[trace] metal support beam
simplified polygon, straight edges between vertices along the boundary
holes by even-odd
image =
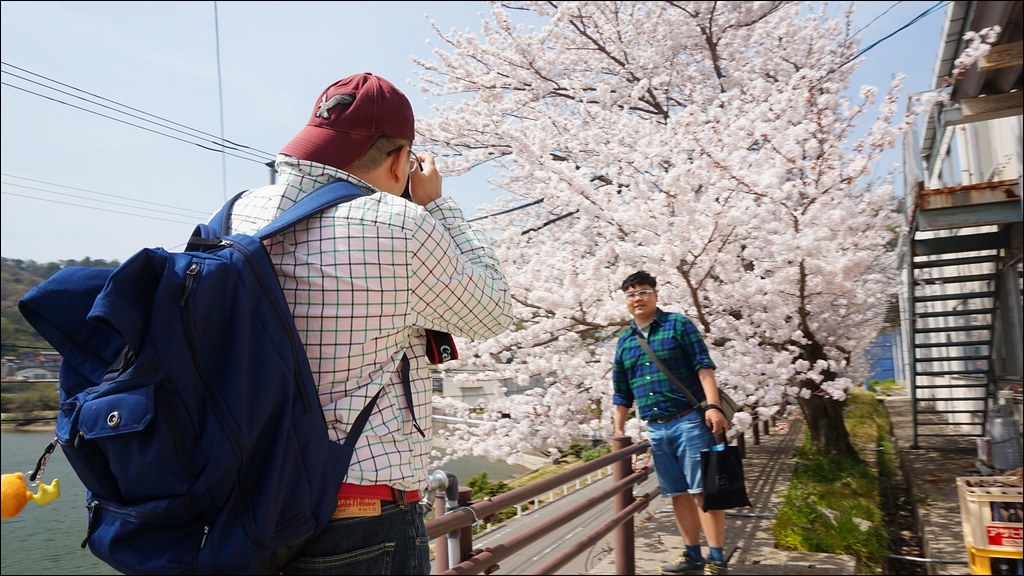
[[[1006,247],[1009,239],[1009,231],[1004,229],[998,232],[984,233],[916,240],[912,241],[913,256],[926,256],[987,250],[997,250]]]

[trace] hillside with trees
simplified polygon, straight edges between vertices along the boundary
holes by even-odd
[[[49,350],[53,348],[24,320],[17,307],[18,300],[34,287],[52,276],[58,271],[67,266],[80,266],[98,268],[117,267],[118,261],[95,260],[88,258],[81,260],[68,260],[46,263],[38,263],[32,260],[13,259],[4,257],[2,261],[2,271],[0,277],[0,292],[2,296],[2,331],[0,335],[3,356],[13,356],[28,350]]]

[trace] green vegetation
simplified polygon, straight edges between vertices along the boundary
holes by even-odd
[[[502,481],[493,482],[488,480],[486,472],[481,472],[471,477],[466,481],[465,485],[472,489],[471,500],[477,500],[487,498],[499,495],[513,489],[506,482]],[[497,524],[515,516],[517,512],[515,508],[509,508],[499,512],[493,517],[486,519],[486,522]],[[477,525],[472,528],[475,534],[485,529],[483,525]],[[524,504],[524,508],[529,507]]]
[[[574,441],[568,448],[560,449],[559,453],[571,460],[573,459],[584,462],[589,462],[611,452],[611,444],[603,443],[595,447],[588,444],[584,444]]]
[[[504,481],[492,482],[488,480],[486,472],[481,472],[469,478],[465,485],[473,490],[472,495],[472,499],[478,499],[496,496],[512,489]]]
[[[868,380],[867,389],[879,396],[889,396],[904,392],[905,390],[903,386],[899,384],[893,379],[880,380],[874,379]]]
[[[42,264],[29,260],[2,258],[0,262],[2,266],[2,282],[0,282],[0,347],[4,356],[14,356],[28,350],[51,350],[50,346],[23,318],[17,308],[17,301],[31,289],[66,266],[79,266],[101,268],[112,268],[118,265],[118,261],[93,260],[89,258],[80,261],[70,260]]]
[[[880,500],[879,474],[889,474],[895,466],[888,416],[874,394],[860,389],[853,391],[847,399],[845,424],[860,458],[848,458],[826,455],[813,449],[808,434],[803,445],[794,451],[796,461],[791,482],[775,521],[774,530],[776,545],[779,549],[852,555],[858,560],[857,574],[878,574],[889,551],[890,539]]]
[[[59,394],[53,381],[46,382],[4,382],[2,386],[2,393],[0,393],[0,412],[7,413],[24,413],[42,411],[57,411],[59,402]]]
[[[594,460],[611,452],[611,445],[606,443],[595,448],[587,450],[581,456],[582,461],[587,462]]]
[[[494,482],[487,479],[487,474],[483,472],[470,477],[464,485],[472,489],[471,500],[477,500],[495,496],[563,472],[580,463],[590,461],[611,452],[611,444],[603,443],[596,447],[592,447],[588,444],[573,443],[567,448],[558,450],[562,456],[558,464],[547,464],[538,469],[513,479],[507,482],[502,481]],[[517,512],[516,508],[508,508],[485,520],[488,523],[497,524],[515,516]],[[532,503],[524,503],[520,506],[524,511],[533,507]],[[482,530],[484,526],[476,526],[474,532]]]

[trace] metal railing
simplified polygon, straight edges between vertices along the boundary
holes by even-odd
[[[490,574],[499,569],[499,563],[537,540],[558,530],[560,526],[610,498],[615,506],[613,517],[574,542],[537,570],[537,574],[551,574],[567,564],[614,529],[616,574],[635,574],[634,533],[633,516],[647,507],[660,492],[657,488],[636,497],[632,489],[649,478],[653,470],[650,464],[638,470],[633,470],[632,457],[650,450],[650,443],[646,439],[634,445],[630,436],[611,437],[612,452],[595,460],[581,464],[563,472],[496,496],[470,503],[471,489],[446,485],[437,491],[434,503],[435,518],[427,522],[428,537],[436,542],[433,574]],[[560,513],[541,527],[511,536],[500,543],[481,550],[473,548],[473,525],[502,511],[525,503],[605,467],[611,467],[613,483]]]
[[[635,575],[634,516],[645,509],[661,493],[658,487],[637,497],[631,489],[646,481],[654,471],[650,458],[643,467],[634,470],[633,457],[650,451],[650,441],[646,439],[634,445],[630,436],[615,436],[610,439],[612,453],[508,492],[476,501],[471,501],[471,489],[459,486],[452,475],[436,471],[431,477],[431,489],[436,490],[434,505],[434,518],[426,523],[428,537],[436,543],[433,574],[454,575],[491,574],[500,569],[499,563],[543,537],[555,532],[563,525],[609,499],[613,499],[613,517],[577,540],[535,571],[536,574],[553,574],[614,530],[615,574]],[[473,549],[473,526],[495,516],[501,511],[519,506],[557,489],[576,481],[605,467],[611,467],[613,484],[570,507],[545,523],[541,528],[511,536],[498,544],[482,549]],[[760,436],[767,436],[776,420],[772,418],[751,426],[753,446],[760,445]],[[742,457],[746,456],[745,435],[741,434],[734,439]]]

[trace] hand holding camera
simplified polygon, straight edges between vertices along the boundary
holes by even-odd
[[[419,161],[417,169],[410,172],[405,191],[402,196],[421,206],[425,206],[442,196],[442,178],[437,170],[433,155],[419,152],[416,156]]]

